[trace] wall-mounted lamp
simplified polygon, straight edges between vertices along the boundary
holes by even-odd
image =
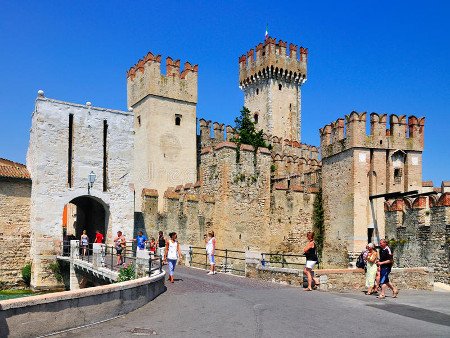
[[[92,170],[91,172],[88,176],[88,194],[90,194],[90,190],[93,186],[94,183],[96,179],[96,175]]]

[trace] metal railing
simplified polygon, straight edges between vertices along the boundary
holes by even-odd
[[[292,267],[294,268],[300,266],[305,266],[306,262],[306,257],[302,254],[297,254],[275,253],[261,253],[261,265],[264,266],[278,267],[285,268]],[[319,268],[318,263],[316,268]]]
[[[127,242],[126,245],[121,254],[122,258],[122,264],[117,264],[119,254],[114,246],[110,246],[102,245],[100,260],[100,265],[114,271],[120,270],[125,265],[132,264],[136,267],[136,261],[139,259],[136,254],[136,250],[132,246],[133,242]],[[76,246],[77,253],[76,258],[89,263],[93,263],[94,255],[93,243],[89,243],[85,250],[81,245]],[[148,277],[154,272],[158,270],[161,274],[163,264],[161,256],[154,253],[149,252],[148,267]],[[72,248],[70,242],[64,241],[62,244],[62,256],[68,257],[71,256],[71,250]]]
[[[245,274],[245,251],[234,250],[226,249],[217,249],[216,247],[214,256],[215,260],[215,265],[216,271],[219,271],[227,273],[238,274],[242,275]],[[208,255],[206,251],[205,247],[189,246],[189,253],[190,257],[189,262],[190,266],[204,267],[206,270],[209,269]],[[200,257],[201,261],[197,258]]]

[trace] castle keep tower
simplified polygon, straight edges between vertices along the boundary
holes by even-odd
[[[344,118],[340,118],[320,129],[322,162],[322,180],[325,226],[325,242],[322,262],[329,267],[347,267],[349,255],[354,256],[360,253],[368,242],[377,241],[374,226],[376,221],[380,238],[385,237],[384,198],[373,199],[373,211],[368,196],[396,192],[402,192],[422,189],[422,153],[424,145],[424,126],[425,118],[421,118],[391,115],[389,129],[386,130],[387,114],[370,113],[370,134],[366,135],[366,114],[353,112]]]
[[[284,139],[301,141],[301,86],[306,80],[308,49],[292,44],[289,45],[289,54],[287,54],[287,43],[283,41],[268,37],[264,42],[256,46],[256,51],[251,49],[239,58],[239,84],[244,93],[244,104],[251,112],[258,127],[267,133]]]
[[[180,73],[180,60],[174,60],[170,57],[166,57],[166,75],[161,74],[160,64],[162,56],[149,53],[127,72],[127,88],[128,106],[133,109],[134,115],[135,142],[134,177],[136,196],[136,208],[138,212],[141,208],[141,193],[143,188],[149,188],[156,189],[161,197],[167,188],[188,182],[196,182],[196,118],[198,65],[193,66],[187,61],[184,65],[184,70]],[[162,209],[162,197],[158,209]]]

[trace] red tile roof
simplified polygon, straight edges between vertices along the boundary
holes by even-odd
[[[0,177],[12,178],[25,179],[31,179],[30,175],[25,165],[11,161],[6,159],[0,158]]]

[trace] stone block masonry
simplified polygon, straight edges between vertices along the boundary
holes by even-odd
[[[12,285],[19,283],[22,281],[21,270],[25,265],[31,261],[30,256],[30,226],[31,180],[6,177],[0,177],[0,255],[1,259],[0,268],[0,281]]]
[[[344,118],[340,118],[320,129],[322,164],[322,184],[325,216],[325,242],[323,260],[324,266],[332,268],[347,267],[350,258],[360,253],[368,242],[377,242],[385,233],[383,199],[376,199],[370,204],[369,196],[393,192],[402,192],[422,189],[422,152],[424,144],[424,118],[409,117],[406,124],[406,116],[390,115],[390,128],[386,129],[387,114],[370,113],[370,134],[366,135],[366,113],[353,112]]]
[[[57,287],[57,282],[49,269],[49,265],[54,262],[60,250],[63,237],[62,217],[64,206],[72,201],[96,202],[105,213],[102,226],[105,230],[106,241],[110,246],[117,231],[122,230],[127,238],[131,238],[133,234],[133,198],[132,174],[134,137],[133,128],[133,115],[125,112],[94,107],[89,103],[85,105],[69,103],[45,98],[42,92],[38,96],[32,118],[30,141],[27,157],[27,166],[33,181],[31,195],[31,212],[30,223],[32,236],[31,247],[31,256],[33,260],[32,285],[35,289]],[[76,225],[89,231],[100,224],[92,223]],[[88,177],[90,173],[96,174],[96,179],[92,186],[88,188]],[[86,209],[85,215],[94,211]]]
[[[439,195],[427,197],[421,196],[414,199],[402,199],[392,200],[385,203],[386,229],[386,237],[390,238],[394,253],[394,258],[397,267],[408,267],[427,266],[434,269],[435,277],[435,281],[450,284],[450,276],[449,272],[450,262],[450,193],[446,192]]]

